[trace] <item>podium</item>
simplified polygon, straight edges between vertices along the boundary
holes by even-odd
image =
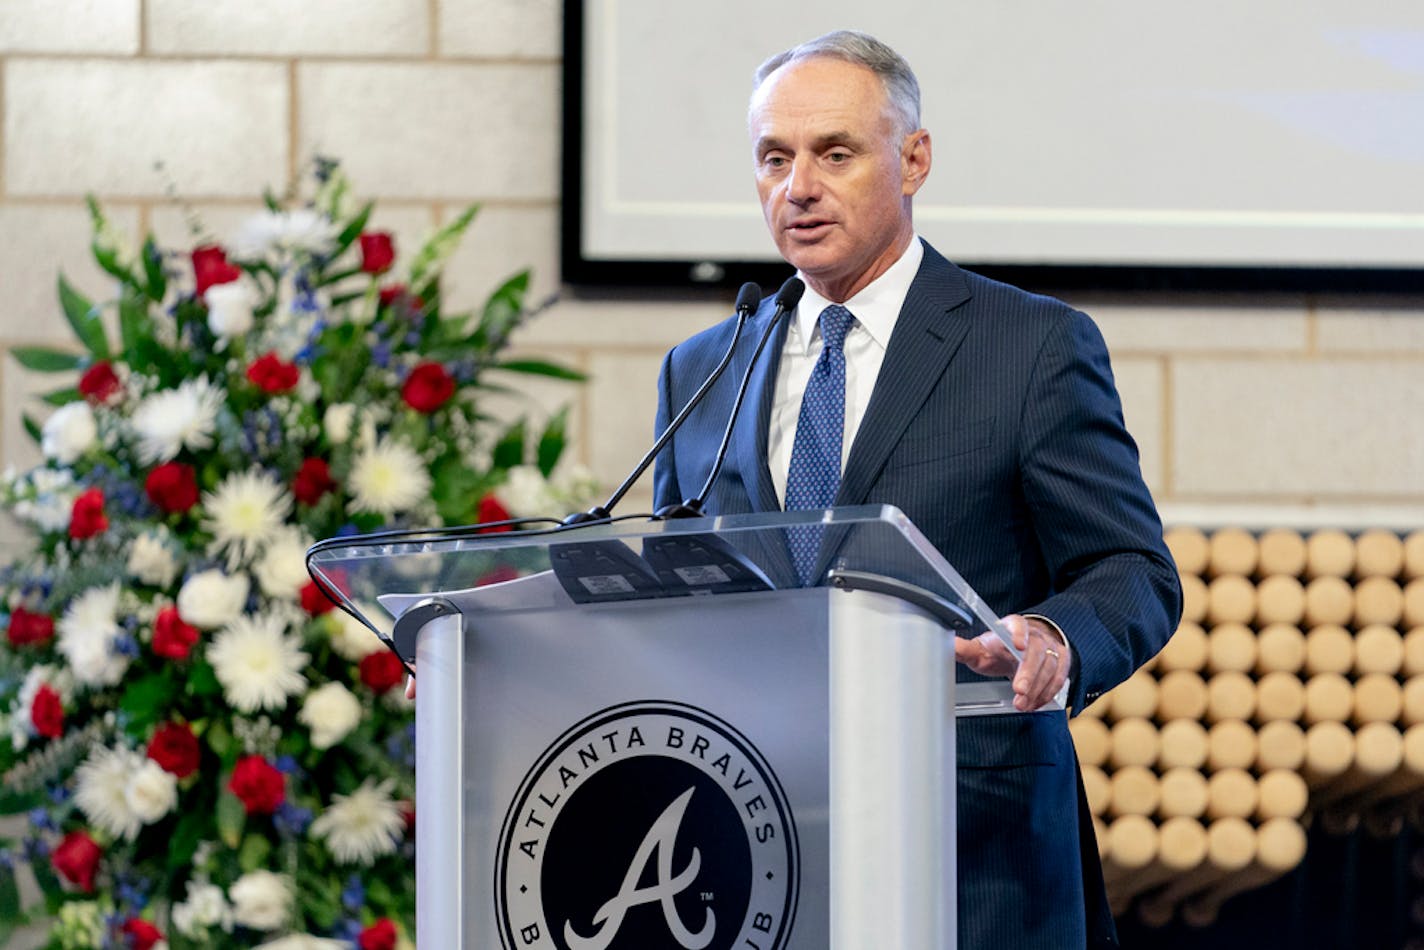
[[[1004,631],[997,618],[897,508],[864,507],[484,534],[457,532],[333,539],[313,547],[308,566],[420,671],[417,701],[417,930],[422,947],[563,950],[954,948],[955,944],[955,719],[965,715],[1014,714],[1007,681],[957,683],[951,636]],[[809,571],[792,562],[793,543],[819,552]]]

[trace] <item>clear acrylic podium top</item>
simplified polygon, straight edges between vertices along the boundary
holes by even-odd
[[[691,597],[822,586],[878,590],[918,604],[958,634],[970,637],[991,629],[1008,640],[997,617],[901,511],[891,506],[870,505],[822,510],[764,513],[651,521],[642,516],[589,526],[552,526],[514,531],[480,533],[476,526],[444,530],[393,532],[324,540],[310,550],[307,564],[314,578],[335,592],[387,641],[392,641],[396,615],[436,592],[456,600],[458,606],[486,611],[674,597]],[[790,555],[792,539],[808,540],[819,555],[803,578]]]

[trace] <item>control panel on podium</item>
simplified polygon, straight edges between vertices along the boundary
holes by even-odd
[[[522,950],[914,948],[955,947],[955,717],[1015,713],[1007,681],[956,682],[952,637],[1004,632],[997,618],[899,510],[864,507],[483,533],[462,529],[331,539],[315,546],[307,559],[312,573],[417,669],[417,928],[425,947]]]

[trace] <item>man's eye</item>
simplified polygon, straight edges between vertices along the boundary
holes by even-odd
[[[842,163],[849,160],[851,156],[846,152],[832,152],[827,155],[828,162],[829,161],[836,164]]]

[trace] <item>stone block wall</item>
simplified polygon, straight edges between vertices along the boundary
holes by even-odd
[[[68,342],[53,290],[60,268],[89,294],[104,295],[105,279],[88,261],[84,194],[95,192],[116,223],[135,236],[150,228],[169,241],[185,242],[185,219],[168,194],[170,187],[194,206],[211,236],[224,240],[257,203],[263,187],[286,188],[315,151],[342,159],[360,194],[380,200],[375,226],[392,229],[405,248],[474,200],[485,208],[448,273],[454,300],[473,303],[516,267],[534,266],[536,299],[558,290],[560,4],[551,0],[8,0],[0,5],[0,437],[0,464],[31,465],[39,456],[19,425],[19,411],[40,384],[2,352],[15,345]],[[1298,521],[1301,512],[1328,511],[1324,519],[1418,524],[1424,509],[1424,288],[1418,298],[1077,295],[1069,299],[1097,317],[1111,347],[1129,426],[1139,442],[1146,478],[1171,519]],[[522,334],[521,345],[586,369],[593,381],[581,391],[553,384],[534,387],[529,398],[547,409],[574,399],[574,455],[614,485],[649,440],[657,364],[666,347],[725,314],[728,301],[631,292],[593,298],[570,294]],[[647,502],[646,484],[628,502]]]

